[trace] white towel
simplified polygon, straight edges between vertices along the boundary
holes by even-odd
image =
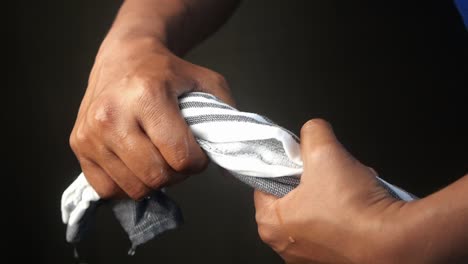
[[[253,113],[242,112],[222,102],[213,95],[198,92],[194,92],[179,97],[179,104],[181,112],[201,147],[205,151],[212,161],[240,180],[253,187],[280,197],[285,195],[299,184],[303,169],[300,154],[299,139],[291,132],[277,125],[267,118]],[[114,201],[112,205],[115,214],[126,231],[134,247],[145,242],[164,231],[175,228],[182,223],[182,218],[179,208],[163,191],[155,191],[149,198],[139,202],[128,200]],[[75,181],[63,193],[61,204],[63,221],[67,226],[67,241],[74,243],[79,241],[93,217],[92,215],[100,199],[98,195],[86,180],[82,172]],[[407,201],[415,199],[413,195],[377,177],[382,186],[386,188],[394,197]]]

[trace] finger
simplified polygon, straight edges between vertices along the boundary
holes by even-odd
[[[378,176],[378,174],[376,170],[375,169],[371,167],[366,167],[371,171],[371,175],[376,176]]]
[[[341,172],[344,170],[349,170],[355,167],[356,161],[346,150],[337,139],[330,124],[321,119],[312,119],[304,124],[301,130],[301,153],[303,161],[305,174],[304,172],[301,178],[301,183],[309,182],[312,184],[317,184],[317,181],[321,181],[320,177],[315,177],[313,176],[326,174],[329,175],[345,175]],[[331,181],[331,176],[326,176],[328,177],[327,181]]]
[[[189,173],[198,172],[205,168],[208,162],[208,158],[197,143],[187,124],[181,115],[176,98],[166,93],[162,92],[158,95],[148,99],[150,103],[144,104],[145,106],[138,108],[136,115],[138,117],[140,125],[146,134],[159,151],[164,159],[175,172],[184,173]]]
[[[227,82],[225,78],[220,74],[206,68],[198,66],[191,69],[197,69],[197,72],[193,74],[196,76],[196,90],[208,93],[214,95],[224,102],[231,106],[235,107],[235,102],[230,91],[231,91]]]
[[[294,241],[285,227],[283,219],[280,212],[279,204],[278,202],[280,201],[278,197],[256,190],[254,194],[254,198],[256,213],[256,220],[258,227],[258,231],[260,238],[274,249],[277,250],[281,248],[290,241]]]
[[[111,198],[115,198],[119,192],[114,189],[116,184],[122,190],[131,198],[135,200],[139,200],[145,197],[151,190],[151,189],[144,184],[112,151],[108,150],[102,150],[95,158],[96,162],[108,176],[105,182],[99,183],[103,194]],[[105,177],[95,177],[96,180],[101,180]],[[110,178],[115,184],[111,184],[109,180]],[[96,188],[96,190],[100,196],[101,194]]]
[[[126,196],[124,192],[113,180],[99,165],[90,159],[86,158],[80,158],[80,165],[83,171],[83,175],[85,175],[86,179],[102,199],[106,199],[119,197],[124,197]]]
[[[112,150],[135,175],[147,186],[153,189],[158,189],[173,184],[182,180],[186,177],[180,174],[175,174],[171,167],[166,162],[157,148],[153,144],[149,138],[144,133],[139,126],[135,126],[128,131],[129,136],[125,137],[116,144],[112,146]]]
[[[329,123],[322,119],[312,119],[307,122],[302,126],[301,133],[301,155],[306,156],[315,149],[320,146],[331,144],[335,144],[338,142],[331,126]]]
[[[254,205],[257,212],[271,209],[273,205],[279,198],[273,195],[257,190],[255,190],[254,195]]]
[[[351,164],[356,161],[341,144],[337,139],[330,124],[322,119],[313,119],[305,123],[301,130],[301,152],[303,159],[305,170],[309,168],[318,165],[323,168],[330,166],[335,167],[339,165]]]
[[[301,130],[301,151],[304,164],[304,172],[301,178],[301,184],[316,186],[333,186],[337,189],[341,186],[348,189],[348,186],[356,186],[359,181],[361,186],[367,182],[373,183],[373,177],[369,182],[369,176],[374,175],[372,171],[355,159],[341,144],[337,139],[330,125],[326,121],[319,119],[314,119],[307,122]]]

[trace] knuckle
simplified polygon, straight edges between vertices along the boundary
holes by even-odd
[[[212,78],[214,83],[221,87],[226,88],[228,87],[227,82],[224,76],[216,72],[213,72],[213,74]]]
[[[141,75],[133,77],[135,82],[136,82],[138,88],[141,95],[144,95],[151,91],[161,87],[161,86],[158,81],[154,77],[146,75]]]
[[[259,224],[257,229],[260,239],[269,246],[277,253],[281,253],[285,252],[288,246],[288,243],[285,243],[279,234],[284,232],[274,228],[269,224]]]
[[[89,113],[90,117],[89,120],[91,120],[93,126],[96,126],[102,128],[102,127],[106,127],[113,124],[116,119],[117,113],[117,108],[115,107],[115,103],[113,99],[105,98],[107,99],[102,99],[95,104],[92,108]]]
[[[118,185],[107,175],[98,173],[91,168],[96,168],[97,164],[93,161],[85,157],[78,157],[80,165],[88,181],[99,195],[99,197],[105,199],[117,198],[122,195],[122,191]]]
[[[212,89],[216,88],[218,89],[220,88],[229,91],[229,86],[224,76],[219,73],[207,68],[201,67],[201,72],[200,70],[201,78],[201,79],[197,80],[200,82],[200,86],[205,88],[206,89]]]
[[[273,240],[272,232],[270,231],[268,227],[266,227],[263,225],[259,225],[258,228],[258,233],[260,238],[264,243],[268,244],[272,244]]]
[[[306,132],[316,130],[314,129],[329,128],[330,126],[330,124],[326,121],[325,120],[320,118],[315,118],[317,119],[312,119],[306,122],[302,127],[301,132]]]
[[[260,239],[264,242],[268,244],[271,244],[273,240],[273,235],[270,227],[271,227],[268,223],[268,219],[265,218],[265,216],[264,212],[257,210],[256,209],[255,219],[257,223],[257,229]]]
[[[259,212],[260,210],[259,211],[257,207],[256,210],[255,219],[258,224],[259,228],[260,226],[263,221],[263,214],[262,214]]]
[[[95,187],[96,192],[98,193],[100,197],[104,199],[108,199],[116,197],[119,194],[120,190],[116,183],[110,182],[109,183]]]
[[[183,149],[176,149],[174,152],[174,157],[171,165],[172,165],[175,171],[179,172],[183,172],[189,170],[192,166],[193,163],[192,160],[188,154],[188,151],[187,151]]]
[[[161,167],[162,168],[156,169],[154,169],[149,172],[145,174],[145,183],[150,187],[153,189],[157,189],[162,187],[166,185],[168,183],[170,175],[169,174],[165,169]]]
[[[224,76],[216,72],[210,70],[210,72],[207,79],[208,79],[212,86],[213,87],[221,88],[222,89],[229,92],[229,86],[227,81]]]
[[[127,193],[131,199],[136,200],[136,201],[140,200],[144,198],[149,194],[149,190],[143,187],[139,187],[132,190]]]
[[[181,129],[174,135],[170,138],[166,138],[166,144],[168,151],[168,156],[165,156],[166,161],[174,171],[184,173],[192,173],[199,172],[207,166],[209,161],[208,158],[200,148],[200,146],[191,139],[191,133],[188,128],[186,129]]]
[[[144,106],[149,106],[154,105],[155,101],[153,100],[156,98],[169,99],[170,91],[169,92],[170,85],[170,81],[165,78],[158,77],[154,76],[142,76],[137,78],[136,82],[137,92],[137,104]]]
[[[136,87],[140,88],[140,92],[144,92],[145,93],[163,90],[163,88],[167,87],[168,83],[167,81],[169,78],[167,77],[169,74],[167,70],[162,70],[155,74],[138,74],[134,76],[133,77],[133,81],[136,85]]]
[[[72,133],[69,137],[69,145],[73,151],[73,152],[77,153],[78,151],[78,143],[76,139],[76,137],[74,133]]]
[[[85,129],[81,128],[80,128],[78,129],[77,129],[76,133],[71,135],[70,139],[70,143],[71,147],[75,150],[77,150],[83,145],[88,143],[90,138],[89,134]]]
[[[182,140],[177,142],[172,149],[172,155],[171,160],[169,163],[174,170],[178,172],[198,171],[203,164],[204,166],[204,162],[191,152],[188,145],[186,140]]]

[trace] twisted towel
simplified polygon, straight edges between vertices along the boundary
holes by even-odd
[[[185,95],[179,98],[181,112],[200,145],[212,161],[243,182],[255,188],[280,197],[285,195],[299,184],[302,171],[302,162],[300,156],[299,139],[291,132],[279,126],[267,118],[253,113],[242,112],[222,102],[216,97],[206,93],[194,92]],[[142,201],[124,200],[111,202],[114,213],[129,236],[132,243],[133,248],[151,239],[164,231],[176,228],[183,222],[181,213],[177,205],[161,189]],[[63,193],[61,204],[63,222],[67,225],[67,241],[73,243],[78,242],[92,220],[100,198],[81,173],[75,181]],[[413,200],[415,197],[401,189],[377,177],[378,181],[396,198],[408,201]]]

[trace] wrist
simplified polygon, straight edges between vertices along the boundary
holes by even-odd
[[[423,210],[421,206],[421,200],[411,202],[395,201],[379,215],[370,231],[372,233],[369,247],[370,251],[366,260],[358,263],[399,263],[403,264],[426,263],[431,263],[428,261],[432,258],[433,251],[425,246],[430,244],[431,237],[424,223],[423,219],[427,219],[429,212]]]
[[[136,40],[148,40],[163,46],[168,47],[169,45],[168,35],[165,23],[160,21],[160,19],[156,19],[151,22],[151,27],[148,27],[148,25],[134,22],[120,22],[116,20],[111,28],[108,33],[103,42],[109,43],[110,45],[126,43],[130,43]]]
[[[105,40],[111,43],[125,43],[143,39],[150,40],[167,49],[175,53],[179,50],[176,44],[177,43],[183,28],[184,20],[188,13],[188,8],[184,1],[164,0],[158,1],[146,0],[137,0],[133,1],[129,0],[124,2]]]
[[[395,254],[399,255],[399,263],[466,263],[467,254],[466,251],[466,244],[468,236],[465,229],[467,216],[466,210],[464,216],[462,208],[457,207],[457,203],[452,199],[446,201],[442,195],[443,191],[419,200],[408,203],[402,210],[398,220],[401,224],[401,229],[399,242],[394,249]],[[460,260],[464,258],[464,261]]]
[[[365,260],[357,263],[441,263],[466,263],[468,256],[466,249],[466,244],[468,237],[466,226],[468,215],[466,193],[468,185],[468,176],[453,184],[427,197],[410,202],[396,201],[380,213],[368,232],[371,242],[368,246],[367,251],[372,251]]]
[[[104,61],[111,60],[113,61],[130,59],[134,60],[141,56],[146,56],[150,53],[158,52],[159,53],[171,53],[164,42],[159,38],[149,35],[132,36],[124,35],[117,35],[109,33],[103,41],[96,56],[96,61]]]
[[[361,215],[355,238],[350,247],[349,254],[354,263],[408,263],[405,254],[411,249],[407,242],[407,237],[411,234],[407,232],[410,228],[411,217],[405,214],[406,208],[410,203],[398,200],[389,199],[389,200],[379,202],[375,209]]]

